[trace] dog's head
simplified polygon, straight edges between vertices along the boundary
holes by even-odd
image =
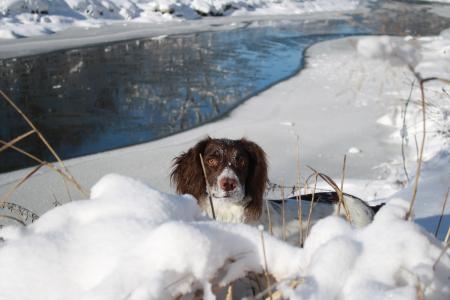
[[[246,219],[257,220],[262,212],[262,200],[266,185],[267,177],[267,165],[264,151],[256,144],[245,139],[236,140],[222,139],[213,139],[208,137],[198,143],[186,152],[175,158],[171,175],[171,180],[175,184],[177,192],[181,194],[192,194],[199,201],[206,201],[207,189],[200,159],[200,154],[202,155],[206,172],[206,177],[211,190],[211,196],[216,199],[245,206]]]

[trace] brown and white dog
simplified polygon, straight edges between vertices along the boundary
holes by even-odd
[[[171,175],[171,180],[175,184],[177,193],[182,194],[191,194],[197,199],[201,208],[211,216],[211,210],[208,198],[207,189],[200,159],[200,153],[203,157],[207,180],[210,187],[213,204],[217,219],[225,222],[248,223],[256,221],[261,217],[263,202],[263,196],[266,188],[267,176],[267,165],[265,153],[258,145],[245,139],[236,140],[222,139],[213,139],[208,137],[198,143],[186,152],[175,158],[174,165]]]
[[[226,222],[243,223],[266,223],[267,211],[264,207],[263,199],[267,181],[267,164],[265,152],[257,144],[246,139],[233,140],[227,139],[214,139],[209,137],[200,141],[186,152],[175,158],[171,175],[171,179],[175,186],[178,194],[191,194],[198,200],[199,206],[211,217],[212,212],[208,197],[208,191],[203,172],[200,158],[202,154],[206,171],[206,177],[210,188],[213,205],[217,220]],[[347,194],[345,200],[348,206],[354,224],[359,227],[363,226],[371,222],[378,207],[373,208],[364,203],[361,199]],[[315,194],[313,216],[314,221],[336,212],[338,204],[337,194],[332,192]],[[296,201],[288,200],[285,204],[285,219],[294,220],[297,228],[297,206]],[[281,222],[281,201],[268,201],[273,223]],[[308,212],[311,201],[311,195],[302,195],[302,201],[304,221]]]

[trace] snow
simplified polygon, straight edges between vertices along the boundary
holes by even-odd
[[[110,174],[101,179],[92,189],[90,200],[73,202],[53,209],[27,228],[5,227],[0,234],[5,241],[0,244],[0,272],[2,278],[9,278],[0,282],[0,299],[28,299],[32,294],[34,299],[121,299],[128,295],[133,299],[165,299],[190,290],[192,283],[199,282],[203,287],[230,258],[241,258],[228,271],[222,280],[226,281],[242,275],[247,270],[261,271],[260,261],[259,236],[254,228],[244,225],[221,224],[204,220],[194,199],[190,196],[174,196],[161,193],[137,181],[120,175]],[[281,278],[295,271],[298,250],[275,239],[267,237],[268,250],[267,255],[274,263],[269,269],[275,277]],[[292,258],[283,262],[278,262],[275,253]],[[164,288],[173,283],[171,290]],[[52,283],[50,288],[45,282]],[[176,284],[181,278],[183,282]]]
[[[305,1],[277,0],[251,0],[247,1],[233,0],[101,0],[6,0],[0,2],[0,39],[10,39],[51,34],[71,28],[88,28],[102,26],[108,27],[111,23],[119,21],[156,24],[198,19],[204,16],[211,16],[234,15],[238,16],[259,15],[293,15],[317,12],[350,10],[358,7],[359,1],[353,0],[339,0],[327,1],[323,0]]]
[[[0,277],[7,279],[0,281],[0,299],[135,299],[171,299],[179,295],[192,294],[199,288],[214,299],[213,284],[223,287],[251,272],[262,273],[265,267],[259,229],[243,224],[219,223],[202,216],[192,196],[175,196],[159,192],[134,179],[114,174],[104,176],[92,189],[89,200],[72,202],[50,210],[34,223],[26,227],[5,227],[0,230]],[[302,283],[295,288],[282,287],[283,292],[295,299],[327,299],[342,296],[346,299],[361,299],[362,295],[375,299],[384,299],[389,296],[398,299],[415,299],[419,283],[428,299],[447,299],[450,294],[449,278],[450,258],[444,255],[433,272],[433,267],[442,250],[442,245],[418,226],[403,219],[409,204],[403,200],[393,200],[379,212],[373,223],[362,229],[355,229],[341,218],[329,217],[318,222],[312,229],[303,249],[289,245],[264,233],[264,240],[268,271],[278,281],[302,277]]]
[[[290,299],[387,299],[421,299],[449,299],[450,256],[445,253],[433,268],[443,248],[442,242],[433,237],[450,177],[449,119],[448,85],[438,80],[426,83],[427,115],[427,139],[413,222],[404,221],[414,183],[416,152],[415,140],[422,140],[420,95],[416,84],[411,95],[411,105],[404,111],[414,78],[411,69],[423,77],[434,76],[450,79],[449,58],[450,35],[448,30],[435,37],[375,37],[349,38],[317,44],[308,49],[307,68],[298,75],[252,98],[222,120],[154,142],[66,161],[66,165],[85,187],[93,185],[89,199],[71,202],[47,211],[55,197],[65,203],[67,195],[61,179],[43,168],[13,194],[11,201],[25,206],[43,215],[36,222],[25,227],[7,226],[0,231],[0,279],[0,299],[169,299],[181,294],[193,294],[198,288],[214,299],[217,284],[223,287],[250,272],[262,273],[265,265],[258,228],[242,224],[229,224],[212,221],[203,216],[192,197],[170,195],[169,175],[171,159],[191,146],[207,134],[216,137],[240,138],[244,135],[260,144],[266,150],[271,166],[269,177],[274,182],[296,183],[295,161],[297,136],[301,142],[301,161],[329,174],[339,183],[342,155],[349,152],[344,191],[368,200],[387,202],[367,227],[357,229],[336,216],[324,218],[314,225],[302,249],[264,234],[268,269],[278,282],[277,287]],[[0,175],[0,195],[9,190],[28,170]],[[443,241],[448,229],[450,209],[447,205],[438,238]],[[411,178],[405,178],[400,151],[403,137],[406,149],[405,166]],[[126,176],[107,174],[111,172],[122,173],[152,184],[156,189]]]
[[[420,200],[416,206],[416,221],[429,231],[434,233],[440,218],[439,208],[443,205],[444,197],[449,186],[450,171],[449,146],[449,140],[448,131],[450,124],[448,117],[449,106],[448,101],[448,84],[438,81],[429,81],[425,86],[426,112],[427,116],[426,131],[427,132],[421,178],[417,196]],[[447,28],[439,36],[433,37],[416,38],[410,37],[400,38],[384,36],[380,37],[367,37],[359,40],[357,46],[358,53],[365,57],[387,61],[390,65],[407,67],[421,78],[437,77],[444,80],[450,79],[450,32]],[[423,134],[421,113],[420,98],[416,79],[416,87],[413,91],[411,99],[417,99],[417,104],[408,107],[406,114],[403,107],[398,109],[402,113],[394,115],[385,115],[379,118],[378,123],[395,129],[391,136],[393,142],[399,143],[403,137],[407,148],[410,147],[409,156],[417,157],[417,151],[411,147],[416,141],[420,142]],[[410,199],[413,192],[413,179],[408,180],[405,187],[397,192],[392,196]],[[447,206],[438,236],[441,240],[445,238],[450,222]],[[400,165],[396,168],[389,164],[387,168],[394,178],[403,178]],[[415,175],[415,163],[405,161],[410,177]]]
[[[347,152],[350,154],[357,154],[362,152],[362,150],[356,147],[353,147],[349,148]]]
[[[64,162],[84,187],[91,186],[107,173],[116,172],[150,183],[159,190],[167,192],[173,191],[169,183],[171,160],[208,134],[214,137],[240,138],[244,136],[258,143],[266,151],[270,164],[269,181],[279,183],[283,178],[286,185],[293,186],[297,181],[294,163],[297,156],[297,137],[299,137],[303,179],[309,176],[306,164],[326,173],[340,183],[343,156],[354,146],[362,152],[348,155],[344,191],[366,200],[384,201],[398,192],[400,197],[409,201],[415,171],[416,149],[415,140],[421,141],[421,111],[418,103],[420,96],[416,83],[405,118],[407,127],[403,129],[403,118],[405,102],[408,98],[414,77],[407,66],[376,58],[369,58],[358,50],[358,41],[368,39],[376,43],[377,37],[349,38],[317,44],[308,49],[307,68],[297,75],[248,100],[226,118],[158,141],[70,160]],[[415,218],[430,231],[434,232],[450,176],[448,165],[449,142],[448,138],[448,97],[441,89],[449,89],[445,83],[435,81],[426,83],[428,130],[425,152],[424,172],[419,187]],[[43,168],[12,195],[11,202],[21,204],[40,215],[51,207],[56,198],[61,203],[69,201],[63,182],[56,174]],[[417,63],[416,71],[426,63],[438,70],[449,65],[441,62],[449,59],[447,50],[439,56],[431,54],[445,50],[449,43],[448,31],[444,31],[440,36],[419,38],[387,38],[395,40],[395,44],[407,43],[414,46],[422,60]],[[22,170],[0,175],[0,194],[4,194],[30,170]],[[405,178],[400,148],[402,136],[405,136],[406,166],[410,179]],[[443,238],[449,219],[448,205],[439,237]],[[71,189],[71,198],[80,199],[79,192]],[[319,181],[318,188],[330,188]],[[387,37],[378,37],[383,44]],[[283,99],[283,105],[279,105],[278,99]]]

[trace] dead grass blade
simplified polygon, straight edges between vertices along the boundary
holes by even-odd
[[[282,292],[279,288],[279,285],[283,283],[287,283],[290,288],[294,289],[296,288],[303,283],[304,283],[304,279],[302,278],[288,278],[280,280],[273,285],[272,286],[270,290],[267,288],[252,298],[249,298],[254,300],[267,299],[269,299],[265,296],[268,295],[271,290],[272,293],[272,299],[274,300],[285,299]]]
[[[423,154],[426,137],[426,104],[424,90],[424,81],[420,79],[419,85],[421,94],[422,114],[422,138],[419,150],[419,154],[416,169],[416,174],[413,187],[413,191],[412,198],[410,202],[410,206],[408,211],[405,216],[405,220],[411,220],[412,218],[413,209],[415,202],[417,194],[419,180],[421,172],[421,167],[423,160]]]
[[[450,227],[448,227],[447,233],[445,239],[444,238],[444,243],[447,243],[449,241],[450,235]]]
[[[0,199],[0,204],[7,202],[7,201],[16,190],[25,182],[42,167],[45,164],[41,164],[39,165],[33,169],[25,176],[11,189]]]
[[[54,156],[64,169],[66,169],[62,161],[58,155],[45,138],[37,128],[31,121],[22,111],[1,89],[0,93],[7,102],[16,110],[27,123],[37,134],[41,140],[46,146],[52,154]]]
[[[34,133],[35,133],[35,130],[31,130],[15,138],[9,142],[3,145],[0,149],[0,153],[9,148],[13,145],[29,136]]]
[[[303,237],[302,212],[302,207],[300,191],[300,186],[298,186],[298,192],[296,196],[297,204],[297,217],[299,229],[299,247],[303,247]]]
[[[314,206],[315,190],[316,192],[317,180],[319,175],[316,171],[315,177],[314,186],[312,194],[312,199],[310,203],[310,207],[308,216],[306,230],[306,234],[305,232],[306,238],[309,234],[310,226],[312,219],[312,214]]]
[[[344,207],[346,218],[349,223],[352,223],[352,219],[347,205],[345,201],[344,196],[342,192],[335,182],[327,175],[319,172],[313,168],[309,166],[308,166],[313,172],[317,173],[319,177],[320,177],[335,190],[338,195],[339,199],[339,203],[342,203],[343,208]]]
[[[20,219],[14,216],[0,214],[0,219],[8,219],[13,220],[19,223],[24,226],[26,226],[26,223],[24,222]]]
[[[39,218],[39,216],[30,210],[18,204],[13,203],[9,202],[2,202],[4,203],[0,203],[0,208],[3,209],[8,210],[15,215],[25,217],[25,221],[28,221],[30,218],[32,223],[33,222]]]
[[[22,135],[7,143],[5,142],[2,143],[3,145],[2,149],[7,148],[18,149],[13,145],[20,140],[25,138],[33,133],[37,134],[39,138],[44,144],[54,157],[59,163],[64,171],[64,175],[63,178],[67,191],[68,189],[65,178],[69,181],[73,183],[82,194],[83,196],[87,197],[88,194],[75,179],[70,172],[66,167],[56,152],[43,135],[38,129],[16,104],[0,89],[0,94],[7,103],[13,107],[15,111],[19,114],[32,129],[32,130]],[[41,160],[40,164],[43,164]]]
[[[437,237],[440,227],[442,221],[446,206],[450,189],[450,187],[448,187],[446,194],[444,198],[444,200],[440,216],[435,232],[435,236],[437,239]]]
[[[273,294],[273,300],[281,300],[286,298],[282,296],[284,295],[280,289],[277,289]],[[289,283],[289,287],[293,289],[298,288],[296,287],[302,283],[302,281],[300,280],[293,280]]]
[[[272,235],[273,235],[272,222],[270,208],[269,200],[267,199],[265,200],[266,204],[267,214],[268,218],[269,234]]]
[[[270,300],[272,300],[272,291],[269,273],[268,272],[268,268],[266,252],[265,246],[264,235],[264,230],[262,225],[261,224],[258,228],[260,232],[261,241],[262,247],[263,256],[264,260],[264,272],[267,284],[267,287],[269,291],[269,296]]]
[[[286,224],[285,205],[285,201],[284,188],[283,188],[279,191],[281,191],[282,207],[282,236],[284,241],[286,241],[287,236],[286,231]],[[281,184],[283,187],[284,185],[284,180],[282,177]]]
[[[16,146],[12,145],[11,144],[10,148],[26,156],[40,164],[43,165],[56,172],[60,175],[66,180],[74,185],[75,187],[83,196],[88,197],[89,193],[71,176],[67,174],[62,170],[56,167],[52,164],[42,160],[30,153]],[[0,140],[0,144],[6,144],[6,142],[2,140]]]
[[[228,286],[227,293],[225,299],[226,300],[233,300],[233,288],[231,284]]]
[[[436,270],[436,268],[441,258],[444,256],[448,249],[450,249],[450,243],[446,242],[445,246],[442,250],[440,254],[437,259],[433,265],[433,270]]]
[[[201,152],[199,155],[202,168],[205,181],[207,188],[208,196],[212,213],[213,218],[215,221],[216,217],[215,212],[212,199],[211,193],[211,189],[209,185],[209,183],[207,179],[206,168],[205,169],[203,158]]]
[[[411,84],[411,87],[409,95],[406,101],[403,113],[403,119],[401,133],[402,138],[401,151],[402,155],[403,169],[408,182],[408,184],[410,180],[406,165],[405,146],[405,141],[407,140],[406,127],[407,129],[406,123],[406,119],[407,111],[412,95],[414,88],[415,82],[417,81],[413,80]]]
[[[297,135],[297,165],[296,169],[297,177],[297,190],[296,194],[297,206],[297,217],[299,228],[299,246],[303,248],[303,239],[302,210],[301,193],[300,188],[301,190],[301,174],[300,145],[299,136]]]
[[[345,176],[346,166],[346,161],[347,157],[345,154],[344,157],[342,171],[341,184],[340,188],[342,195],[342,197],[339,197],[339,203],[337,211],[338,216],[340,213],[340,208],[343,202],[340,201],[343,200],[343,188]]]
[[[422,114],[422,138],[419,151],[419,155],[416,170],[416,174],[413,187],[413,192],[410,204],[409,210],[405,216],[405,220],[411,220],[412,218],[413,210],[416,199],[418,188],[419,180],[421,172],[421,168],[423,160],[423,155],[426,138],[426,102],[424,88],[424,83],[431,81],[440,81],[447,84],[450,84],[450,80],[433,77],[422,79],[419,74],[415,73],[413,69],[410,68],[415,76],[419,80],[419,84],[421,96]]]

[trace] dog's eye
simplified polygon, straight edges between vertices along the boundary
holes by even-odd
[[[214,158],[211,158],[207,159],[207,164],[212,167],[216,167],[218,164],[218,160]]]
[[[244,159],[240,158],[238,158],[236,162],[236,165],[240,168],[244,168],[246,164],[246,161]]]

